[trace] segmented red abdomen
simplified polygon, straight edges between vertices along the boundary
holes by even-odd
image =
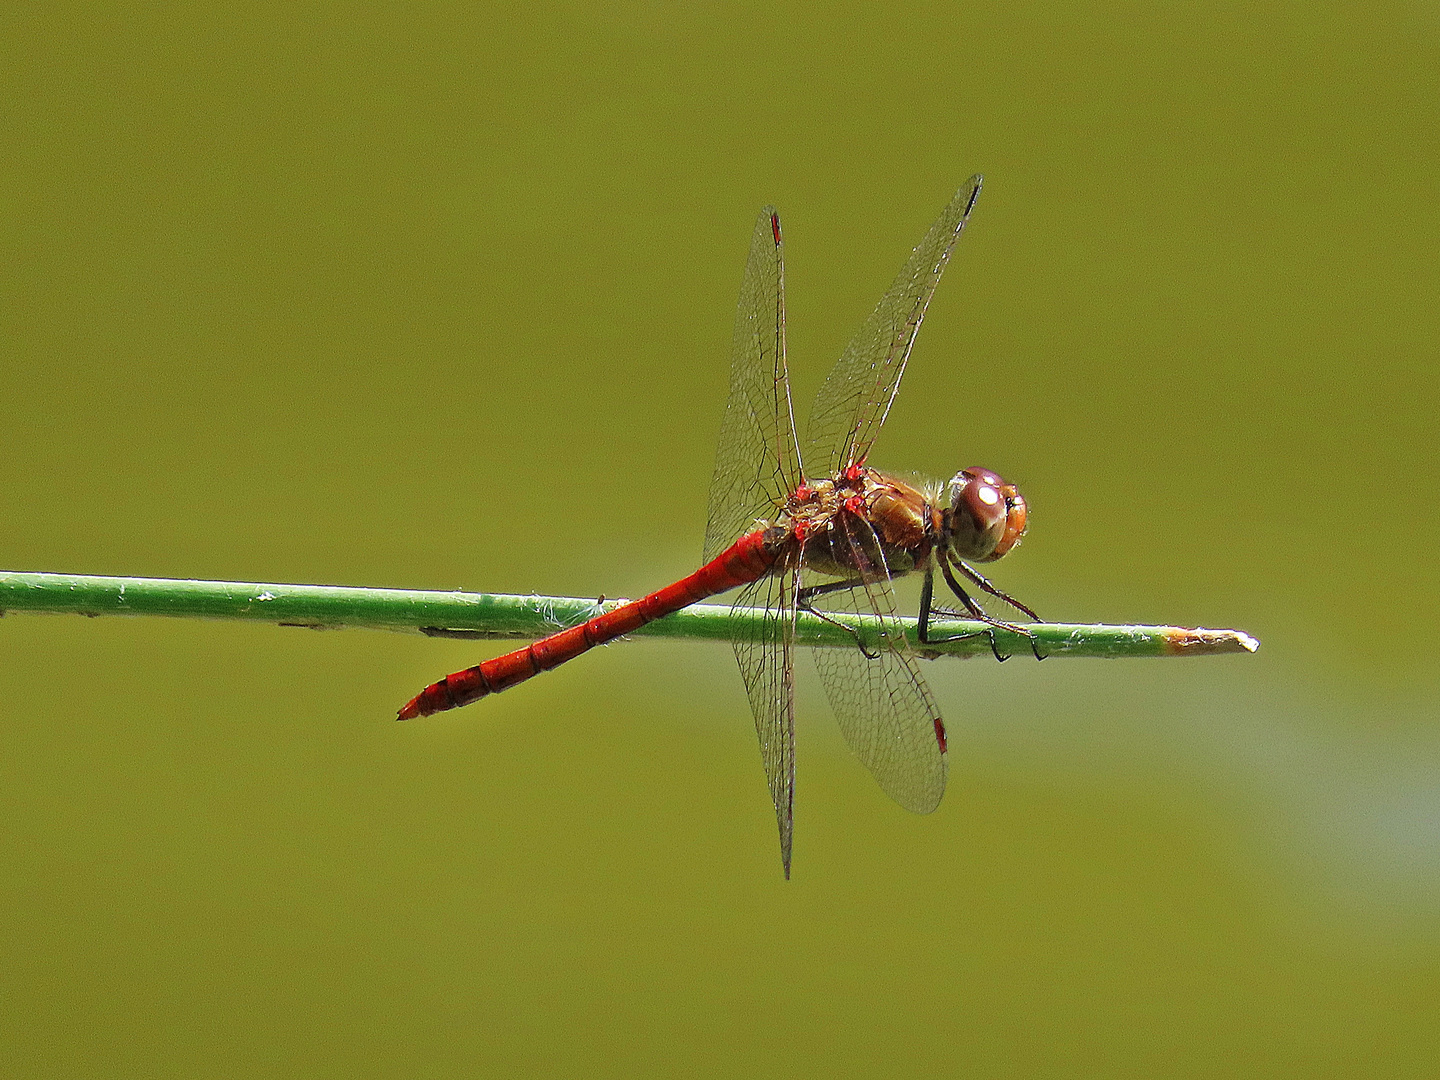
[[[653,593],[519,649],[455,673],[427,687],[399,711],[398,719],[405,720],[454,708],[508,688],[555,667],[591,649],[633,631],[650,622],[706,598],[756,580],[771,570],[783,549],[785,533],[772,527],[747,534],[691,575]]]

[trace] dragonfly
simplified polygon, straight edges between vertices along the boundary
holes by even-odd
[[[985,633],[998,660],[995,628],[1023,634],[1041,659],[1032,631],[987,612],[980,593],[1037,622],[1036,612],[998,589],[971,564],[994,562],[1015,548],[1027,530],[1028,505],[1015,486],[985,467],[964,468],[947,482],[911,480],[870,467],[868,457],[895,398],[928,304],[980,194],[979,174],[959,188],[837,362],[815,398],[803,447],[795,426],[785,351],[784,242],[775,208],[764,208],[754,229],[737,310],[728,396],[710,491],[702,567],[676,583],[431,684],[398,711],[402,721],[439,712],[501,692],[681,608],[736,588],[729,631],[754,719],[778,826],[784,875],[790,878],[795,794],[794,656],[798,613],[805,612],[850,631],[854,647],[816,647],[815,661],[832,710],[850,747],[890,797],[908,810],[926,814],[938,808],[947,783],[947,731],[898,612],[893,579],[912,573],[923,574],[917,630],[920,645]],[[984,625],[980,631],[939,638],[930,620],[936,614],[968,616]],[[961,604],[961,611],[940,608],[934,598],[936,572]],[[863,621],[873,629],[868,639],[857,627]]]

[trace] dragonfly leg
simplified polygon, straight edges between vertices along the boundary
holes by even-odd
[[[881,653],[868,650],[862,637],[856,628],[814,607],[812,602],[815,597],[834,592],[861,587],[865,584],[862,579],[852,579],[812,586],[800,589],[797,594],[797,608],[815,616],[825,622],[843,629],[851,635],[860,651],[866,658],[871,660],[880,659]]]
[[[961,589],[958,594],[967,609],[965,613],[951,612],[933,605],[933,567],[927,567],[922,586],[917,636],[922,644],[940,643],[967,640],[978,637],[986,637],[997,662],[1003,662],[1009,658],[1009,654],[1002,654],[999,650],[993,627],[988,626],[983,630],[942,637],[931,635],[929,623],[932,613],[949,614],[967,614],[981,621],[990,622],[984,612]]]
[[[1001,600],[1007,604],[1024,613],[1036,622],[1044,622],[1030,608],[994,586],[982,575],[972,567],[947,551],[942,558],[949,558],[958,569],[977,586],[983,591]]]
[[[1003,629],[1026,637],[1037,661],[1045,659],[1039,648],[1037,636],[1030,630],[1022,626],[993,618],[980,607],[968,594],[956,579],[947,561],[942,557],[940,561],[940,567],[947,584],[974,618],[985,623],[991,628],[989,632],[992,649],[998,660],[1002,659],[995,644],[994,629]],[[987,587],[986,591],[1013,602],[992,587]],[[962,569],[980,580],[985,581],[963,564],[959,563]],[[1028,613],[1029,609],[1016,604],[1017,608]]]

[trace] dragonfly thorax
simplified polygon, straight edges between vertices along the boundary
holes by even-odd
[[[873,469],[856,467],[824,480],[808,482],[795,491],[788,501],[781,520],[802,541],[805,566],[819,573],[841,577],[869,576],[878,571],[893,578],[926,566],[933,548],[942,538],[945,516],[935,500],[909,482]]]
[[[950,507],[944,514],[946,538],[951,549],[958,557],[977,562],[987,562],[999,559],[1019,543],[1027,527],[1027,504],[1015,486],[990,470],[973,466],[958,473],[949,483]]]

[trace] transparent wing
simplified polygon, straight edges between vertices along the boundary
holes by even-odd
[[[792,555],[771,574],[743,587],[732,609],[755,608],[764,610],[763,619],[733,619],[731,633],[732,641],[755,721],[765,770],[778,821],[784,877],[790,877],[795,769],[793,706],[793,644],[798,583],[798,558]]]
[[[813,653],[829,702],[848,744],[890,797],[908,810],[926,814],[937,808],[947,784],[947,761],[944,725],[897,615],[892,583],[886,572],[876,538],[868,523],[856,515],[843,511],[836,519],[856,565],[864,568],[860,585],[816,597],[814,606],[843,623],[857,614],[873,615],[880,621],[881,637],[876,658],[867,657],[859,648],[816,648]]]
[[[806,454],[813,477],[832,476],[851,464],[863,464],[895,397],[912,346],[931,297],[981,188],[982,178],[977,174],[963,185],[911,255],[879,303],[846,348],[817,395],[808,425]]]
[[[739,300],[733,342],[730,388],[710,491],[704,558],[708,562],[749,529],[757,519],[769,519],[800,481],[801,463],[791,404],[785,356],[783,278],[783,249],[779,221],[773,208],[765,208],[756,223]]]

